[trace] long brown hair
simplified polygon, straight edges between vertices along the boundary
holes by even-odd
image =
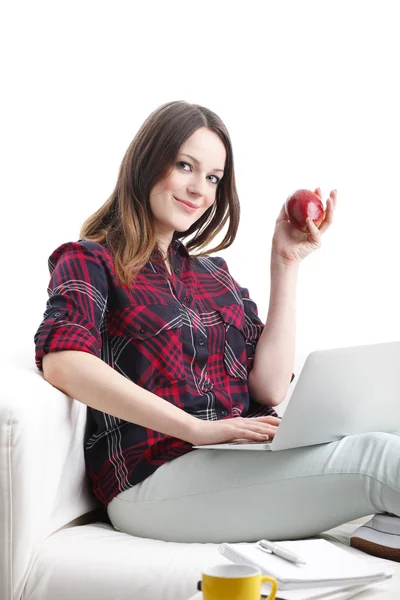
[[[240,208],[235,179],[232,148],[229,133],[220,118],[207,108],[183,101],[175,101],[164,104],[151,113],[140,128],[127,150],[121,164],[115,189],[105,203],[83,223],[79,235],[81,240],[89,240],[105,244],[113,258],[117,276],[122,284],[131,287],[138,272],[148,262],[154,250],[158,250],[149,198],[151,189],[162,179],[174,165],[181,145],[199,128],[205,127],[217,134],[225,146],[226,160],[223,176],[218,184],[215,202],[186,232],[174,232],[174,238],[185,238],[194,233],[194,237],[186,244],[187,251],[201,250],[208,246],[229,220],[228,230],[221,243],[214,248],[191,256],[204,256],[229,247],[235,239],[239,223]]]

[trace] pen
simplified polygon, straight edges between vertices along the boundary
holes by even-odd
[[[276,544],[263,539],[257,542],[257,546],[260,550],[269,552],[286,560],[293,563],[300,564],[306,564],[304,560],[302,560],[299,556],[292,552]]]

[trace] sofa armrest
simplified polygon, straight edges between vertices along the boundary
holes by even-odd
[[[70,398],[44,380],[42,375],[35,367],[29,368],[14,367],[7,365],[1,369],[0,410],[0,574],[0,598],[7,600],[20,600],[25,583],[41,542],[55,531],[99,506],[90,492],[85,470],[83,447],[87,407],[79,402]]]

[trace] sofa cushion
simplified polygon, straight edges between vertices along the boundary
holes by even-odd
[[[218,544],[185,544],[138,538],[114,530],[111,525],[99,523],[64,529],[50,536],[42,545],[29,577],[22,600],[84,600],[186,600],[196,592],[196,586],[202,567],[220,562],[228,562],[218,553]]]
[[[218,553],[218,544],[176,543],[134,537],[114,530],[111,526],[102,522],[88,525],[64,529],[51,535],[42,545],[29,577],[22,600],[113,600],[187,600],[196,593],[196,586],[203,568],[215,564],[229,562]],[[396,569],[396,578],[358,597],[390,600],[400,597],[400,564],[384,561]],[[358,524],[347,524],[323,534],[330,539],[338,539],[348,545],[349,536]],[[367,560],[381,560],[364,555]],[[358,552],[349,547],[349,552]]]
[[[32,368],[7,366],[2,368],[0,398],[0,599],[20,598],[27,575],[36,555],[40,543],[58,529],[96,508],[98,504],[90,493],[85,474],[83,442],[86,420],[86,406],[69,398],[44,380],[32,361]]]

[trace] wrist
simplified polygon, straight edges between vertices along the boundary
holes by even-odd
[[[193,445],[197,444],[200,437],[201,430],[203,423],[202,419],[199,419],[190,415],[186,416],[190,416],[190,420],[186,422],[179,435],[175,436]]]
[[[277,255],[272,252],[271,255],[271,270],[282,272],[297,272],[300,264],[299,261],[291,259],[285,259],[283,256]]]

